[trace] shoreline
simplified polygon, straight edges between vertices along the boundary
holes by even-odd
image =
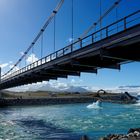
[[[81,103],[87,103],[95,101],[93,102],[97,101],[94,98],[84,97],[83,98],[79,97],[68,97],[70,98],[64,97],[59,98],[55,97],[51,97],[49,98],[30,99],[0,99],[0,106],[22,106],[37,105],[53,105],[66,104]]]
[[[80,96],[75,95],[67,96],[69,95],[55,97],[51,97],[37,98],[20,98],[22,97],[14,98],[1,98],[0,101],[0,106],[18,106],[41,105],[54,105],[65,104],[82,103],[92,103],[98,101],[96,100],[101,100],[103,102],[107,102],[121,104],[131,104],[136,103],[136,98],[130,95],[125,93],[114,94],[110,93],[112,94],[99,94],[95,96],[83,95],[78,95]]]

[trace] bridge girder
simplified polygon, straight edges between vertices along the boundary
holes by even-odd
[[[103,68],[120,69],[120,65],[126,62],[135,61],[140,61],[140,54],[139,56],[140,48],[140,24],[136,25],[118,33],[111,36],[105,38],[96,42],[93,42],[85,47],[82,47],[78,50],[74,51],[52,60],[53,61],[46,62],[41,65],[37,65],[32,69],[30,69],[12,77],[13,78],[8,78],[7,80],[1,81],[0,85],[0,89],[16,86],[24,84],[32,83],[45,80],[56,79],[61,76],[62,77],[67,77],[67,75],[80,76],[80,72],[88,72],[97,73],[97,69]],[[32,72],[37,72],[39,71],[41,72],[37,75],[33,75]],[[42,68],[45,69],[45,73],[41,73]]]

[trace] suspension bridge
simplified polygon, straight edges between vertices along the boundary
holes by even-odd
[[[97,21],[93,23],[91,27],[89,27],[77,40],[73,40],[71,44],[44,57],[18,70],[14,71],[14,68],[19,65],[21,61],[25,58],[28,53],[33,47],[37,41],[42,35],[46,28],[51,22],[53,18],[55,22],[55,15],[57,14],[64,2],[64,0],[61,0],[56,7],[48,19],[35,38],[31,44],[11,69],[1,76],[0,81],[0,90],[18,86],[35,83],[37,82],[48,81],[52,79],[62,78],[66,78],[70,75],[75,76],[80,76],[80,72],[97,73],[98,69],[105,68],[116,69],[120,70],[121,63],[122,64],[140,60],[140,54],[139,56],[140,48],[140,10],[139,10],[116,21],[90,34],[88,32],[99,24],[101,25],[101,21],[122,1],[120,0],[116,1],[112,6],[103,13]],[[73,10],[72,12],[72,20],[73,18]],[[54,41],[54,48],[55,46],[55,39]],[[55,31],[54,33],[54,39],[55,37]],[[72,5],[74,1],[72,0]],[[72,35],[73,37],[73,30]],[[54,26],[55,29],[55,23]]]

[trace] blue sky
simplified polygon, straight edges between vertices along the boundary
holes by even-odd
[[[0,20],[1,18],[0,25],[0,65],[4,67],[3,72],[7,71],[12,65],[14,63],[18,60],[21,55],[21,53],[25,51],[30,44],[49,16],[55,7],[59,0],[0,0]],[[124,85],[140,85],[139,77],[140,63],[135,62],[123,65],[122,65],[120,71],[116,70],[106,69],[99,70],[97,75],[93,74],[82,73],[80,77],[71,77],[70,75],[68,79],[59,79],[60,82],[68,83],[72,81],[72,80],[79,81],[81,85],[86,86],[92,86],[104,88],[109,87],[114,87]],[[99,16],[99,0],[74,0],[74,39],[78,38],[88,27],[98,20]],[[69,44],[69,40],[71,37],[71,0],[65,0],[64,4],[58,13],[56,17],[56,50],[57,50]],[[140,0],[134,0],[132,1],[128,0],[123,0],[118,7],[118,18],[125,16],[139,9],[140,9]],[[44,33],[43,50],[43,56],[45,56],[52,52],[53,52],[53,21],[48,27]],[[115,14],[116,8],[102,21],[102,26],[108,25],[110,23],[116,20],[116,12]],[[102,0],[102,13],[113,4],[117,0]],[[39,41],[34,48],[35,57],[40,59],[40,47],[41,42]],[[24,60],[20,66],[24,66],[22,65],[25,64]]]

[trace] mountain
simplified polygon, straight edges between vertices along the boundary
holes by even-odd
[[[52,84],[45,84],[47,85],[43,85],[43,86],[37,89],[40,91],[48,91],[59,92],[63,91],[61,92],[77,92],[84,93],[82,92],[87,92],[89,91],[84,88],[85,87],[75,86],[63,86],[59,87],[55,86],[57,87],[50,85]]]
[[[11,91],[21,92],[32,91],[44,91],[61,92],[77,92],[82,93],[87,92],[91,91],[89,92],[96,92],[101,89],[99,88],[101,87],[86,86],[82,86],[68,83],[64,83],[59,81],[54,81],[52,82],[44,82],[30,85],[18,87],[11,89],[8,90]],[[138,85],[123,85],[125,86],[120,86],[112,88],[104,88],[102,89],[108,92],[116,93],[127,92],[134,94],[136,94],[140,93],[140,86]]]
[[[111,90],[111,92],[121,93],[122,91],[122,93],[127,92],[131,94],[133,96],[138,96],[136,95],[140,94],[140,86],[136,85],[127,85],[125,86],[120,86]]]
[[[75,86],[71,86],[66,89],[64,90],[67,92],[77,92],[81,93],[88,92],[87,88],[86,90],[85,87]]]
[[[140,88],[140,86],[138,85],[128,85],[124,86],[119,86],[118,88],[122,89],[125,88]]]
[[[53,86],[52,85],[48,83],[46,84],[41,86],[36,90],[41,91],[51,91],[56,92],[60,89],[56,89],[58,88]]]

